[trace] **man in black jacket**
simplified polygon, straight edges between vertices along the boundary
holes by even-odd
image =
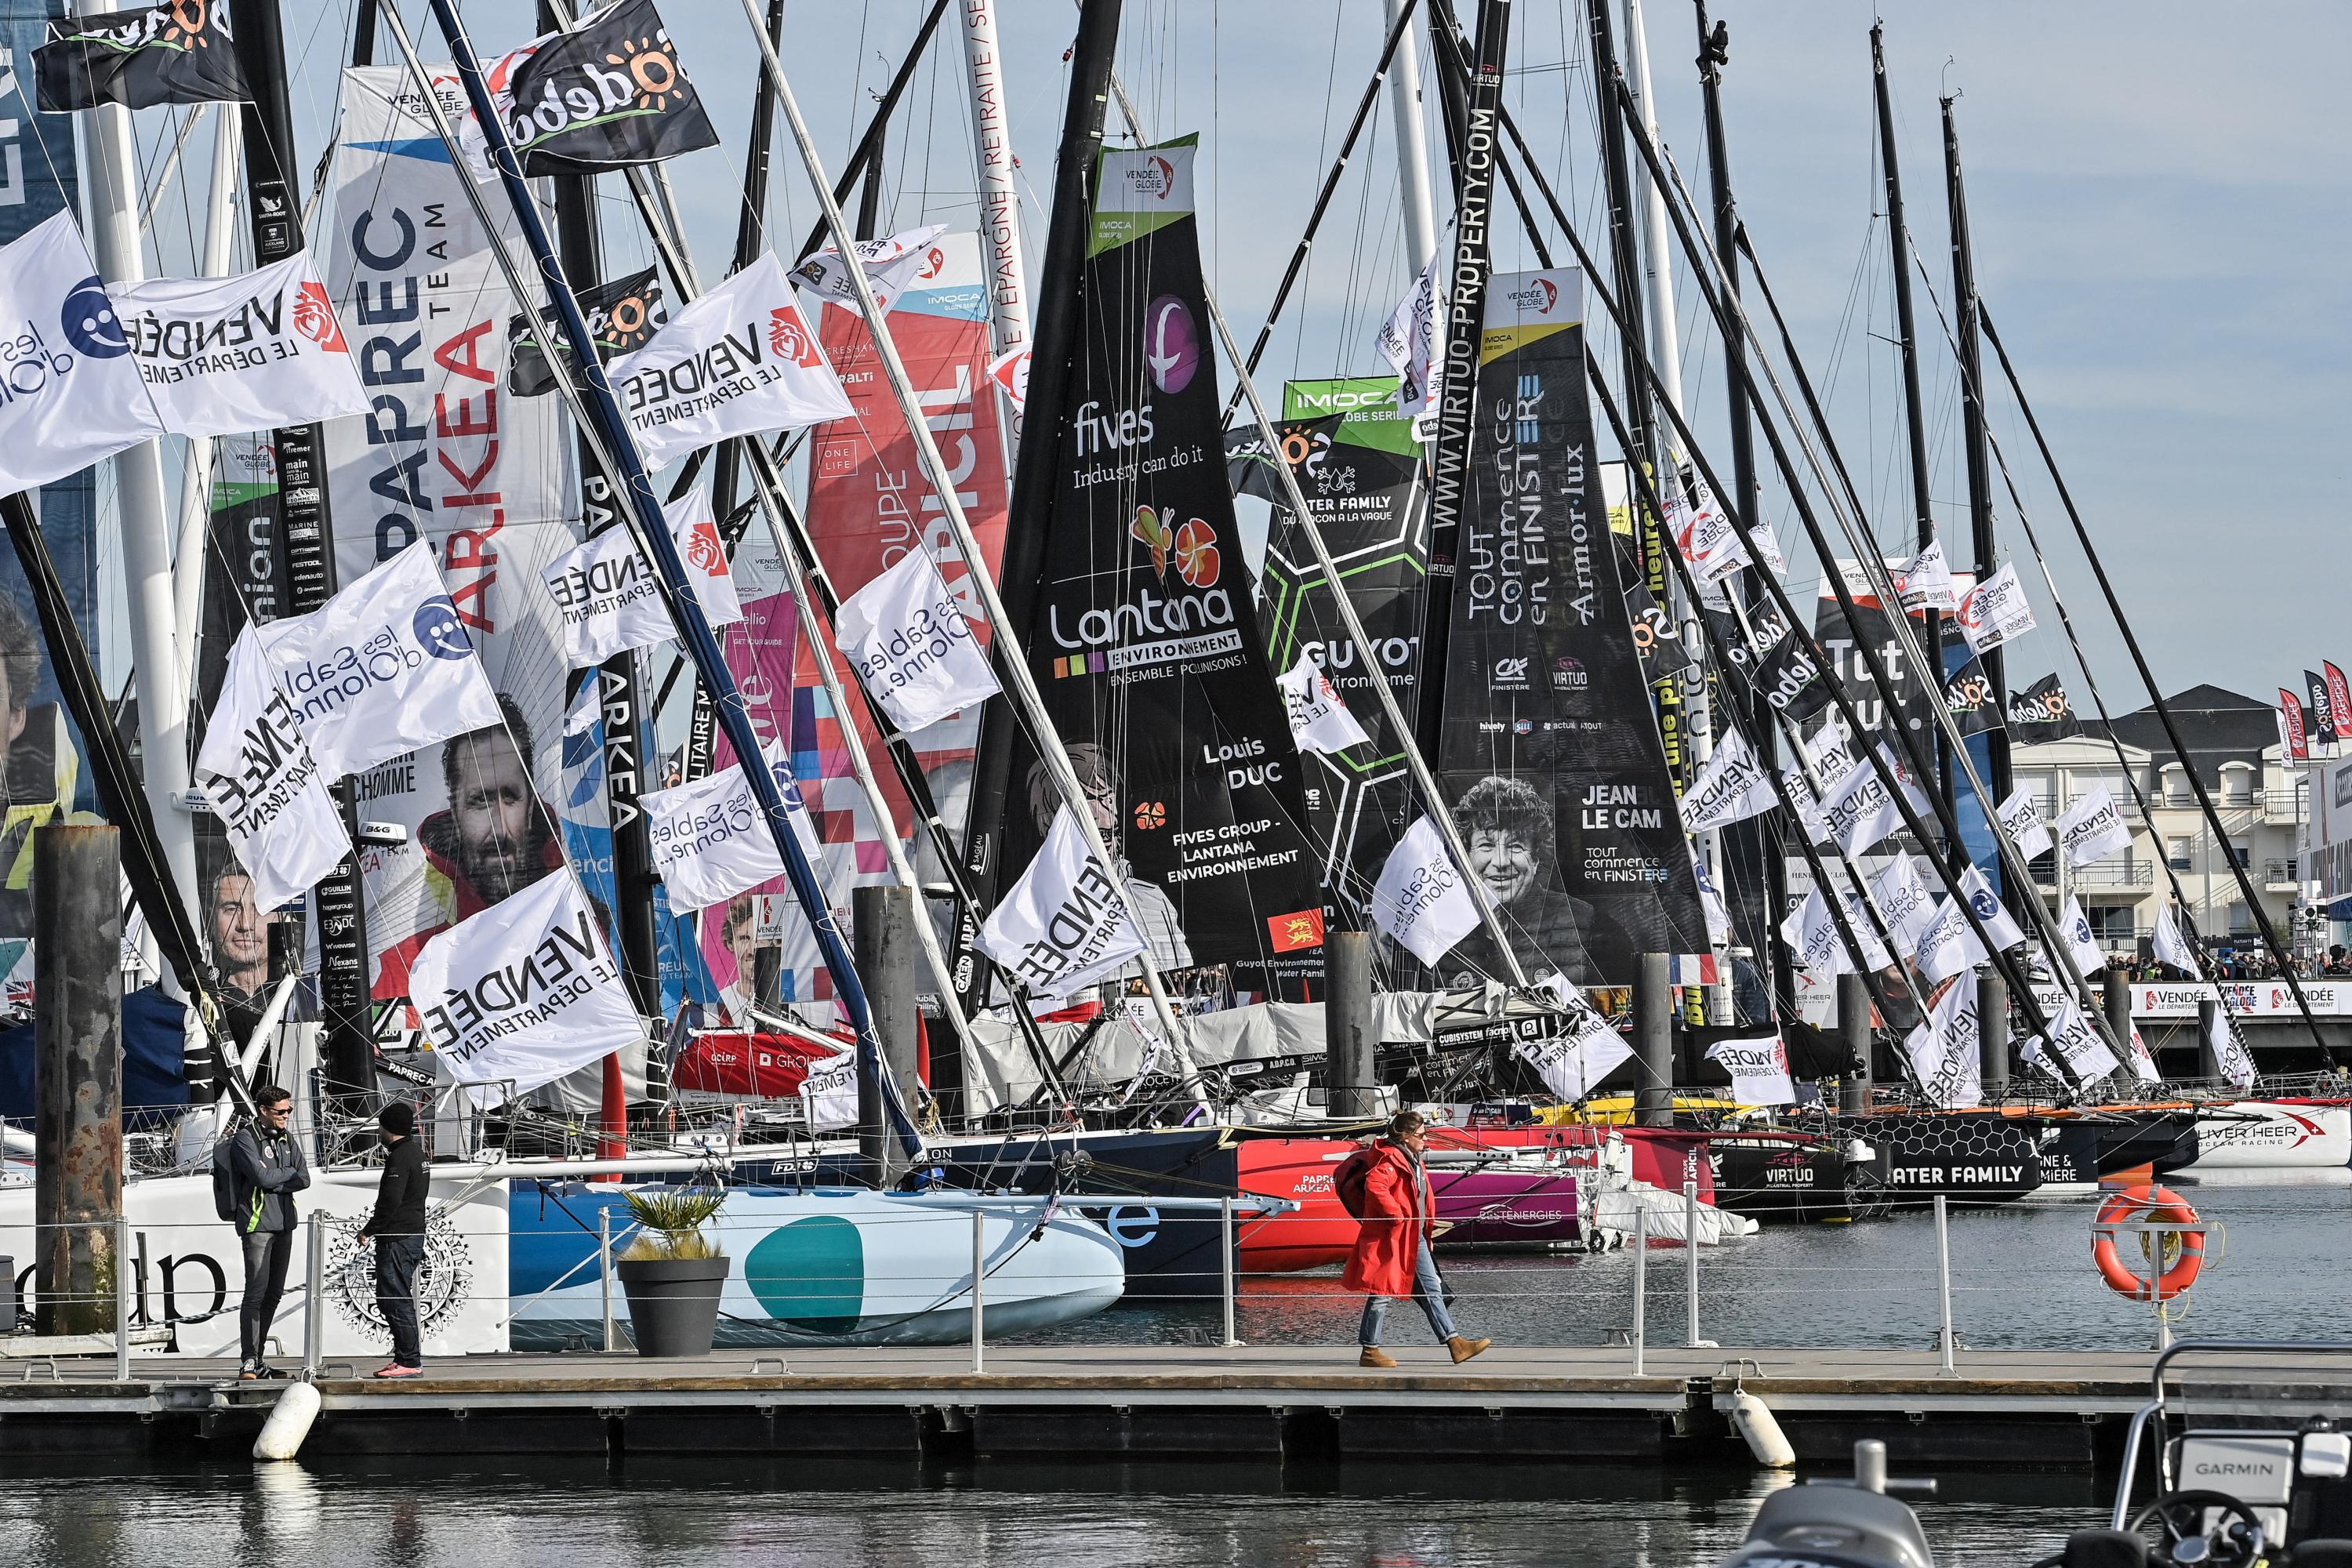
[[[281,1376],[263,1359],[267,1340],[283,1293],[298,1218],[292,1194],[308,1187],[310,1176],[299,1143],[288,1131],[292,1099],[287,1089],[265,1082],[254,1088],[255,1118],[232,1135],[227,1149],[236,1223],[242,1241],[245,1280],[240,1310],[240,1381]]]
[[[387,1153],[374,1211],[361,1234],[375,1242],[375,1300],[393,1338],[393,1361],[373,1374],[380,1379],[422,1376],[420,1334],[413,1287],[424,1256],[429,1178],[422,1142],[415,1135],[415,1109],[405,1101],[393,1101],[379,1113],[379,1125]]]

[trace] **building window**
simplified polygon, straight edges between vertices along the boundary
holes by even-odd
[[[2162,791],[2164,803],[2171,806],[2186,806],[2193,804],[2193,796],[2189,781],[2183,769],[2177,763],[2166,764],[2163,773]]]
[[[2245,840],[2232,840],[2230,845],[2231,854],[2239,868],[2242,869],[2251,868],[2251,850],[2250,842]]]
[[[2246,905],[2233,902],[2227,906],[2227,929],[2233,937],[2241,937],[2252,933],[2253,926]]]
[[[2166,840],[2166,856],[2168,867],[2176,871],[2186,871],[2191,869],[2191,839],[2185,836],[2168,836]]]
[[[2135,940],[2136,929],[2133,906],[2126,904],[2094,905],[2084,907],[2084,915],[2091,926],[2094,938],[2105,947],[2129,947]]]
[[[2028,773],[2015,776],[2015,787],[2032,795],[2041,804],[2045,815],[2054,815],[2054,774]]]
[[[2243,763],[2230,763],[2224,765],[2221,775],[2221,805],[2242,808],[2252,805],[2252,770]]]

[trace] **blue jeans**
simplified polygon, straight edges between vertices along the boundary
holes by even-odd
[[[421,1234],[375,1237],[375,1298],[392,1338],[394,1363],[405,1368],[421,1366],[420,1331],[414,1292],[415,1281],[425,1253],[425,1238]]]
[[[1444,1305],[1442,1284],[1425,1237],[1420,1244],[1415,1258],[1413,1300],[1420,1304],[1434,1334],[1442,1343],[1454,1338],[1458,1332]],[[1381,1342],[1382,1321],[1391,1298],[1375,1294],[1367,1299],[1360,1329],[1360,1346],[1377,1347]]]

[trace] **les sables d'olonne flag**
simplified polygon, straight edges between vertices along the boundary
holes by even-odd
[[[718,138],[652,0],[623,0],[574,31],[549,35],[509,69],[498,103],[527,176],[582,174],[651,163],[717,144]]]
[[[343,329],[308,249],[251,272],[226,279],[157,279],[112,289],[128,342],[166,426],[182,436],[212,437],[316,423],[373,412],[371,397],[360,379]]]
[[[138,109],[161,105],[246,100],[251,99],[231,37],[228,16],[218,0],[180,0],[117,12],[87,15],[49,23],[49,42],[34,52],[37,103],[43,112],[68,112],[110,103]]]
[[[816,338],[803,317],[783,268],[772,251],[679,312],[644,348],[611,365],[611,379],[645,464],[653,468],[730,437],[766,434],[852,416],[853,410]]]
[[[0,493],[20,491],[65,477],[168,429],[135,360],[116,304],[103,285],[69,214],[58,213],[0,250],[0,319],[12,345],[12,356],[0,372],[7,394],[0,405]]]

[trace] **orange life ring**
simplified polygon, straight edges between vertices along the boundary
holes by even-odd
[[[2169,1300],[2189,1289],[2200,1274],[2207,1239],[2201,1229],[2165,1234],[2162,1245],[2168,1253],[2177,1247],[2177,1257],[2152,1281],[2129,1268],[2118,1257],[2115,1235],[2095,1230],[2092,1256],[2105,1283],[2116,1292],[2135,1300]],[[2139,1186],[2112,1194],[2101,1205],[2095,1225],[2105,1226],[2142,1218],[2162,1224],[2193,1226],[2200,1220],[2194,1208],[2169,1189],[2159,1186]],[[2142,1233],[2143,1258],[2147,1257],[2151,1233]]]

